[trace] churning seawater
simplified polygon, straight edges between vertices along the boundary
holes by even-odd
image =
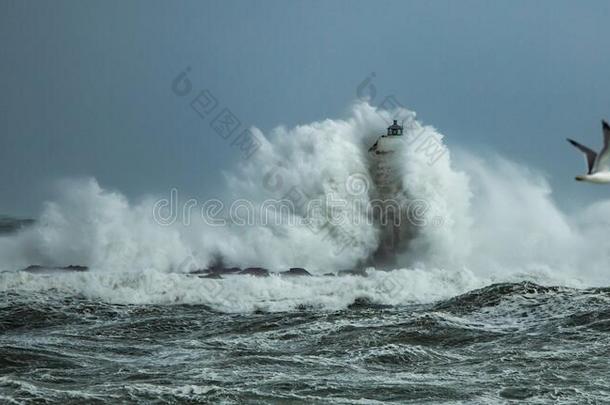
[[[72,296],[53,289],[33,293],[1,292],[0,311],[0,403],[249,403],[501,403],[512,399],[538,403],[601,403],[610,396],[610,290],[545,287],[529,282],[495,284],[447,299],[423,304],[381,305],[363,297],[341,310],[325,310],[306,305],[280,312],[223,313],[204,305],[167,304],[163,305],[111,304],[80,296]]]

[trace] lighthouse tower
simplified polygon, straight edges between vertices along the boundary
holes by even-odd
[[[371,193],[371,204],[373,221],[379,230],[379,244],[374,256],[374,265],[380,267],[392,267],[396,261],[396,257],[408,239],[409,227],[402,223],[406,221],[407,215],[404,211],[406,196],[403,190],[403,180],[400,168],[400,157],[398,153],[402,148],[404,142],[403,135],[403,126],[394,121],[387,129],[387,133],[379,137],[373,146],[369,149],[370,165],[370,171],[374,184]]]

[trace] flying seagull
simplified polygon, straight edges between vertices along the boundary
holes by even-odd
[[[566,139],[584,154],[588,170],[587,174],[575,176],[576,181],[585,181],[595,183],[610,183],[610,126],[606,121],[602,120],[603,140],[603,146],[599,154],[589,148],[571,139]]]

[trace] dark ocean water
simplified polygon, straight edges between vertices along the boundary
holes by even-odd
[[[26,293],[0,292],[0,403],[410,403],[499,403],[526,400],[530,403],[600,403],[610,401],[610,289],[576,289],[543,287],[527,282],[512,284],[496,284],[447,300],[423,305],[381,306],[360,299],[341,311],[326,311],[304,307],[295,311],[275,313],[260,312],[237,314],[220,313],[202,305],[114,305],[52,291]]]
[[[0,215],[0,235],[13,233],[25,228],[33,225],[36,222],[32,219],[22,219],[14,218],[2,215]]]

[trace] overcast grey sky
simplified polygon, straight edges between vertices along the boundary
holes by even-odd
[[[581,158],[564,140],[568,135],[596,148],[601,144],[600,118],[610,118],[610,1],[256,1],[175,2],[163,1],[0,1],[0,214],[36,215],[54,180],[78,176],[95,176],[102,185],[135,197],[147,193],[167,194],[172,186],[196,196],[212,195],[221,185],[220,172],[233,166],[240,157],[170,91],[171,80],[188,65],[195,87],[207,88],[245,124],[267,130],[281,124],[291,126],[320,119],[343,117],[356,95],[356,86],[373,71],[376,75],[375,84],[380,93],[393,94],[423,120],[445,133],[448,144],[492,151],[547,172],[560,204],[577,201],[601,199],[610,195],[610,188],[583,185],[572,179],[585,168]]]

